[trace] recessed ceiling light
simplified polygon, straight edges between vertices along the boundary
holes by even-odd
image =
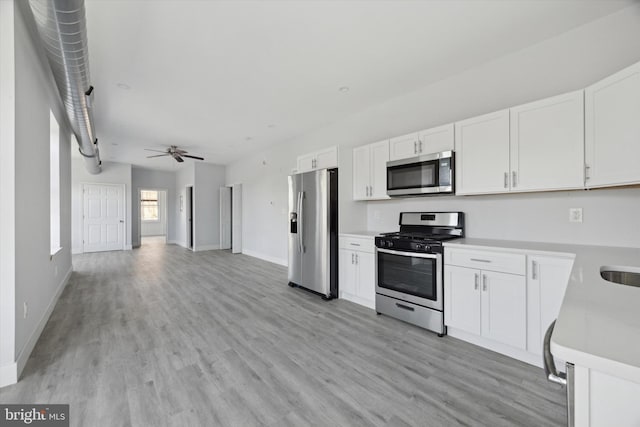
[[[244,139],[247,141],[253,140],[252,139],[252,137],[248,136]]]
[[[118,146],[120,144],[116,143],[113,143],[110,145],[114,146]]]
[[[343,93],[349,92],[350,88],[348,86],[344,86],[339,88],[339,91]]]
[[[131,88],[132,87],[124,83],[117,83],[117,87],[124,90],[130,90]]]
[[[270,124],[269,123],[268,128],[275,128],[276,125],[274,124]]]

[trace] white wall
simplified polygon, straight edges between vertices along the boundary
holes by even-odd
[[[244,248],[248,253],[265,258],[287,260],[287,189],[286,176],[295,166],[295,157],[322,147],[340,145],[339,161],[340,173],[340,230],[347,231],[367,228],[397,229],[397,220],[393,223],[388,219],[414,203],[429,207],[437,202],[391,201],[369,203],[352,201],[351,151],[353,147],[414,131],[455,121],[581,88],[603,77],[640,60],[640,5],[636,5],[525,49],[471,69],[411,93],[384,102],[311,133],[236,162],[227,167],[227,184],[244,183]],[[637,198],[635,192],[619,193],[617,189],[588,192],[558,193],[553,195],[487,196],[443,199],[438,205],[443,209],[453,206],[469,213],[469,235],[487,236],[493,234],[495,227],[483,219],[498,208],[526,213],[537,202],[543,204],[533,218],[557,231],[561,228],[568,213],[558,216],[565,209],[568,197],[578,197],[585,210],[584,232],[565,231],[553,234],[568,242],[578,233],[585,242],[594,242],[589,231],[607,224],[588,225],[588,221],[606,217],[611,213],[606,204],[613,202],[619,208],[635,207],[633,201],[618,199]],[[518,216],[510,220],[510,234],[501,237],[516,239],[530,238],[530,234],[516,232],[531,227],[532,216]],[[602,243],[629,246],[629,238],[624,234],[611,236]],[[620,228],[638,228],[633,215],[628,211],[626,217],[619,218]]]
[[[177,219],[176,224],[175,241],[169,240],[170,243],[174,243],[187,248],[187,207],[186,186],[194,186],[194,178],[195,174],[194,169],[194,164],[191,162],[184,162],[176,172],[175,186],[177,195],[174,208],[175,210]],[[182,199],[182,211],[180,204]],[[170,205],[167,209],[171,209]]]
[[[137,167],[132,168],[132,185],[134,197],[134,201],[132,204],[132,216],[133,220],[132,227],[132,243],[134,247],[140,246],[140,231],[138,230],[139,208],[138,198],[140,189],[162,189],[167,190],[166,210],[167,214],[167,241],[176,241],[177,216],[178,212],[177,205],[176,178],[176,173],[168,171],[160,171]]]
[[[95,184],[124,184],[125,188],[125,249],[132,249],[132,168],[130,164],[102,161],[102,173],[94,175],[87,172],[82,158],[73,156],[72,160],[72,181],[71,185],[72,203],[72,247],[73,253],[82,253],[83,249],[82,238],[82,226],[83,205],[82,184],[88,183]]]
[[[71,272],[70,205],[70,170],[71,136],[49,69],[40,56],[40,49],[33,42],[19,3],[2,1],[0,5],[2,50],[0,72],[2,79],[0,101],[2,168],[0,175],[0,194],[2,198],[2,219],[0,226],[0,252],[2,308],[0,318],[2,336],[0,342],[0,385],[5,385],[8,380],[15,380],[24,366]],[[51,257],[50,251],[50,176],[49,172],[50,130],[49,119],[51,108],[60,124],[60,146],[61,250]],[[28,315],[23,317],[23,306],[28,304]],[[13,67],[14,75],[8,69]]]
[[[219,249],[220,243],[220,211],[219,188],[225,185],[225,167],[207,163],[199,162],[194,165],[194,250],[197,251],[202,250]]]

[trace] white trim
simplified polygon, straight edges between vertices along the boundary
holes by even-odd
[[[371,301],[356,295],[351,294],[343,292],[339,292],[339,298],[369,308],[375,310],[375,301]]]
[[[166,244],[173,244],[177,245],[186,249],[190,249],[186,246],[186,243],[184,242],[179,241],[175,240],[167,240]]]
[[[195,246],[194,244],[193,251],[196,252],[212,250],[219,250],[220,248],[220,244],[212,244],[210,245],[201,245]]]
[[[245,249],[244,249],[242,253],[246,255],[266,261],[280,265],[284,266],[288,266],[288,260],[279,258],[253,251]]]
[[[15,363],[15,381],[15,383],[20,376],[41,334],[49,319],[51,314],[68,282],[72,273],[73,269],[71,266],[60,283],[54,295],[47,308],[43,314],[37,326],[32,333],[27,342],[19,354]]]
[[[450,336],[493,351],[538,367],[542,368],[542,356],[529,352],[525,350],[516,348],[476,335],[467,332],[456,328],[447,327],[447,334]]]
[[[4,366],[0,366],[0,388],[17,383],[17,365],[15,362]]]

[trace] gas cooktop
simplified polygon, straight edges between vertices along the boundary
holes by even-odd
[[[442,242],[464,236],[464,212],[437,212],[429,213],[401,212],[399,221],[400,231],[381,234],[374,239],[376,247],[399,251],[422,252],[426,253],[437,252],[442,252]]]

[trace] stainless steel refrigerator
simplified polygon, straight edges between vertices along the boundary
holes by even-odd
[[[302,173],[289,176],[289,235],[288,244],[289,260],[288,275],[289,285],[301,287],[319,294],[328,300],[338,296],[338,169],[324,169],[316,171]]]

